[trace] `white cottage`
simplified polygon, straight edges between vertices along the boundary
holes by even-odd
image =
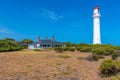
[[[66,45],[60,42],[54,40],[54,36],[53,35],[51,40],[47,38],[49,37],[46,37],[46,40],[40,40],[40,37],[38,37],[38,42],[36,42],[28,44],[28,49],[42,49],[49,48],[62,47],[66,47]]]

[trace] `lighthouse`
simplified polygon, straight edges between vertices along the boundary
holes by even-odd
[[[93,44],[101,44],[101,40],[100,31],[100,15],[101,17],[99,7],[96,6],[94,9],[93,18],[93,29],[94,27],[93,32]]]

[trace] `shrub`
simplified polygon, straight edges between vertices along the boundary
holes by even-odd
[[[105,48],[106,52],[105,56],[106,55],[111,55],[113,53],[114,49],[112,48]]]
[[[71,57],[68,55],[58,55],[59,58],[63,58],[66,59]]]
[[[105,58],[102,56],[107,56],[113,54],[113,50],[115,49],[109,47],[105,47],[101,46],[102,47],[93,47],[92,51],[93,55],[93,59],[96,60],[98,60],[100,58]],[[112,56],[115,57],[115,55]]]
[[[117,59],[118,58],[118,54],[117,53],[113,53],[111,56],[113,60]]]
[[[69,47],[65,47],[64,49],[63,47],[63,51],[69,51]]]
[[[55,51],[59,53],[62,53],[63,52],[63,48],[57,47],[53,49],[55,50]]]
[[[93,47],[81,47],[80,50],[80,52],[91,52],[92,48]]]
[[[120,73],[114,76],[112,76],[110,80],[120,80]]]
[[[75,49],[76,48],[70,48],[69,51],[73,51],[74,53]]]
[[[116,50],[112,53],[116,53],[119,57],[120,55],[120,50]]]
[[[120,50],[120,46],[114,46],[113,48],[116,50]]]
[[[96,54],[98,53],[93,53],[93,58],[96,62],[100,57],[100,55]]]
[[[105,58],[102,56],[106,54],[106,51],[99,48],[97,49],[93,49],[92,52],[93,58],[96,62],[99,58]]]
[[[40,49],[34,49],[34,51],[38,51],[39,53]]]
[[[105,55],[106,53],[106,52],[104,49],[100,48],[95,48],[97,49],[93,49],[92,52],[93,53],[95,53],[99,55]]]
[[[113,60],[117,59],[120,55],[120,50],[117,50],[113,51],[113,52],[111,56]]]
[[[66,47],[61,49],[63,49],[63,51],[75,51],[75,48],[70,47]]]
[[[18,43],[14,41],[8,40],[0,40],[0,52],[15,51],[17,51],[22,49],[21,45]]]
[[[75,48],[77,49],[75,50],[80,51],[80,48],[78,47]]]
[[[101,74],[104,76],[107,76],[114,75],[119,72],[120,72],[120,61],[112,60],[106,60],[104,61],[103,61],[100,67]]]
[[[91,61],[93,61],[97,59],[93,59],[93,55],[90,55],[86,57],[86,60]]]
[[[81,57],[77,57],[78,60],[82,60],[86,58],[79,56]]]

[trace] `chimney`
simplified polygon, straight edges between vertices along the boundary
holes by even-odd
[[[38,36],[38,41],[40,44],[40,36]]]
[[[54,36],[52,36],[52,41],[54,41]]]
[[[48,40],[48,37],[46,37],[46,40]]]

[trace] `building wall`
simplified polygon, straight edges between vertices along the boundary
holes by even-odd
[[[37,45],[36,47],[34,44],[30,44],[28,45],[28,49],[45,49],[45,48],[54,48],[55,46],[50,45],[50,46],[40,46],[40,45],[39,46]],[[61,45],[61,47],[66,47],[66,45]],[[57,46],[56,47],[57,47]]]
[[[28,49],[35,49],[34,45],[28,45]]]

